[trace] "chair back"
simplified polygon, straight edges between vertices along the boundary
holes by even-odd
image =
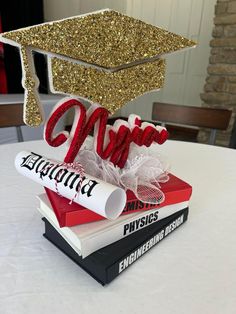
[[[20,126],[24,125],[23,118],[23,105],[21,104],[0,104],[0,128],[7,127],[16,127],[18,141],[22,143],[23,139],[22,132]]]
[[[211,132],[209,142],[211,144],[215,144],[216,130],[226,130],[228,127],[232,112],[232,111],[226,109],[208,108],[188,106],[179,105],[162,103],[157,102],[153,104],[152,119],[162,123],[162,124],[169,123],[191,126],[202,128],[206,128],[211,129]]]

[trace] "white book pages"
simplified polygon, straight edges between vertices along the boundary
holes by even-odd
[[[189,206],[189,202],[188,201],[153,209],[146,211],[142,211],[131,214],[123,215],[112,221],[105,219],[105,220],[69,227],[60,228],[53,210],[47,197],[46,194],[42,194],[38,197],[40,201],[40,206],[39,210],[44,217],[48,219],[68,243],[72,246],[74,250],[84,258],[99,249],[123,238],[154,223],[179,211]]]

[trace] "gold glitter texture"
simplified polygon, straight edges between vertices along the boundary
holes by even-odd
[[[0,40],[13,45],[20,46],[23,70],[25,77],[23,82],[26,92],[25,121],[28,125],[36,126],[42,121],[37,90],[37,79],[31,65],[33,66],[31,50],[36,50],[49,55],[52,60],[52,78],[55,91],[81,96],[99,103],[113,112],[132,99],[148,91],[162,87],[164,78],[164,62],[159,59],[161,55],[194,46],[194,42],[188,39],[112,10],[104,10],[83,16],[79,16],[57,21],[42,24],[0,34]]]
[[[194,42],[185,38],[136,19],[111,10],[107,10],[96,13],[43,24],[9,32],[3,33],[2,36],[23,46],[27,46],[44,51],[58,54],[78,60],[108,68],[113,68],[126,64],[147,59],[167,53],[173,52],[188,47],[195,46]]]
[[[22,47],[20,50],[22,63],[24,69],[24,73],[23,77],[22,84],[25,90],[24,111],[24,122],[29,126],[35,127],[40,125],[43,121],[41,111],[39,106],[39,102],[37,90],[38,86],[38,81],[36,77],[35,76],[33,63],[32,54],[30,50]]]
[[[81,96],[88,99],[93,102],[97,102],[107,109],[112,113],[119,109],[129,101],[149,91],[158,89],[164,86],[165,61],[160,59],[124,69],[114,72],[108,72],[90,67],[87,67],[57,58],[52,58],[51,60],[52,82],[54,91],[62,92],[66,94]]]

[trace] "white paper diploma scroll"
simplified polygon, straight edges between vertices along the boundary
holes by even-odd
[[[57,161],[49,159],[38,154],[26,151],[22,151],[15,157],[15,166],[19,173],[50,189],[71,200],[111,220],[115,219],[120,215],[124,208],[126,203],[126,194],[124,190],[119,187],[112,185],[89,175],[85,174],[85,178],[80,186],[81,180],[81,176],[74,169],[61,164]],[[80,188],[79,193],[77,193],[78,187]]]

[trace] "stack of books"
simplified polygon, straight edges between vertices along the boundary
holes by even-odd
[[[191,196],[192,190],[191,186],[187,183],[170,173],[168,182],[161,184],[161,188],[165,195],[165,200],[158,205],[149,204],[145,204],[138,200],[131,191],[127,191],[127,203],[121,216],[114,221],[110,221],[87,209],[75,203],[69,204],[69,200],[60,196],[53,192],[47,189],[45,194],[39,196],[40,203],[39,210],[42,215],[45,226],[45,231],[44,236],[94,278],[103,285],[107,284],[120,274],[138,259],[180,226],[187,220],[188,215],[189,201]]]

